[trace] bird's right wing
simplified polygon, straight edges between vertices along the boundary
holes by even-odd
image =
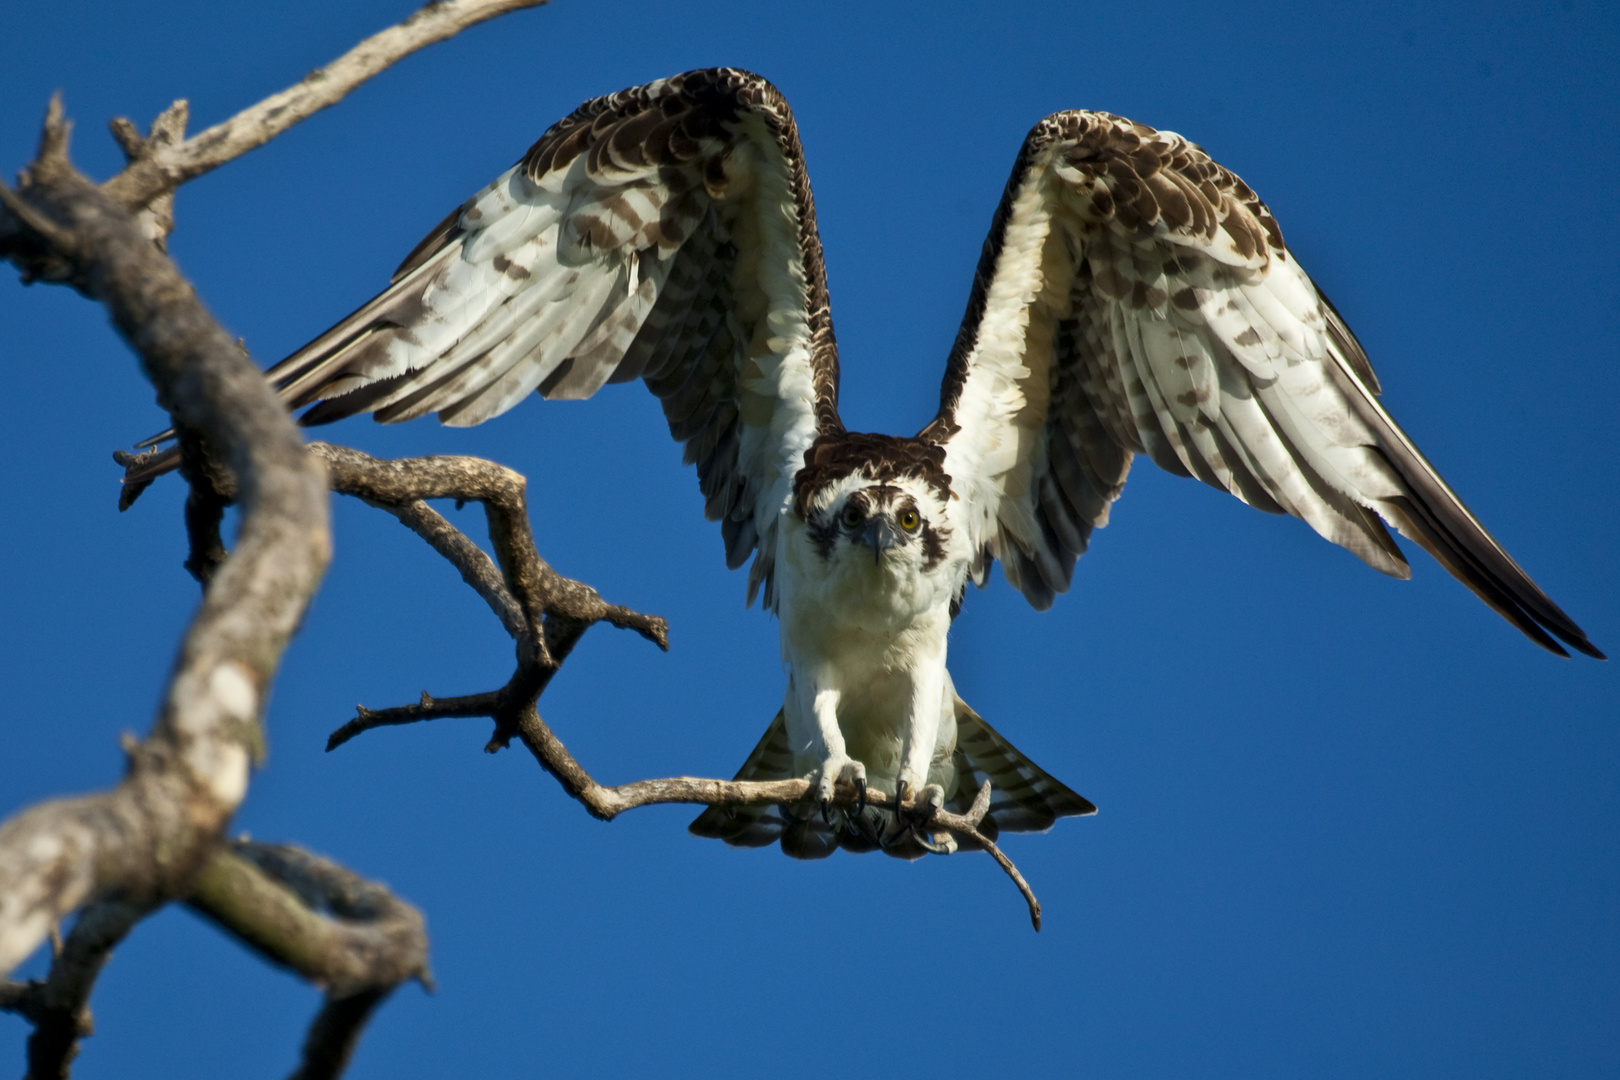
[[[496,417],[536,389],[546,398],[587,399],[606,383],[641,378],[661,401],[672,433],[697,471],[708,518],[722,522],[728,565],[738,567],[757,549],[748,598],[763,584],[769,606],[775,531],[805,450],[819,433],[837,429],[838,366],[816,221],[796,127],[782,94],[761,77],[731,68],[689,72],[587,102],[546,132],[519,162],[446,218],[404,261],[386,291],[267,372],[291,408],[311,407],[300,419],[312,425],[366,412],[390,424],[434,413],[447,425],[468,426]]]
[[[1038,609],[1068,587],[1076,559],[1121,492],[1133,457],[1144,454],[1167,471],[1201,479],[1264,511],[1291,514],[1388,575],[1408,577],[1408,566],[1382,521],[1425,548],[1454,576],[1538,644],[1563,654],[1559,639],[1589,656],[1603,655],[1487,532],[1379,403],[1377,379],[1355,337],[1288,250],[1270,210],[1244,182],[1182,137],[1105,113],[1070,111],[1049,116],[1029,132],[995,217],[942,388],[940,413],[920,437],[939,446],[977,559],[973,575],[981,584],[991,556]]]

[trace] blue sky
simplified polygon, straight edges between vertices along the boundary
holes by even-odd
[[[338,501],[335,565],[283,667],[269,714],[270,755],[238,820],[257,839],[297,841],[389,884],[427,913],[439,993],[404,987],[372,1023],[350,1075],[813,1076],[842,1071],[980,1075],[1578,1077],[1620,1072],[1620,681],[1614,666],[1540,652],[1414,548],[1412,582],[1387,581],[1299,525],[1142,464],[1055,610],[1037,615],[1000,578],[967,600],[950,652],[957,688],[991,723],[1102,811],[1006,845],[1045,902],[1046,930],[1032,934],[1016,894],[982,855],[902,862],[844,855],[810,865],[688,837],[686,808],[642,809],[607,825],[592,820],[522,753],[484,756],[485,722],[453,721],[371,734],[327,756],[323,739],[354,707],[494,688],[509,674],[511,647],[483,606],[425,546],[380,512]],[[1611,655],[1620,645],[1616,324],[1620,19],[1593,2],[1511,5],[654,4],[629,0],[557,0],[409,58],[340,105],[180,193],[172,252],[214,312],[267,365],[366,300],[424,232],[582,99],[693,67],[730,63],[767,74],[795,106],[819,208],[851,428],[911,433],[929,417],[985,229],[1024,131],[1060,107],[1104,108],[1196,140],[1267,199],[1293,249],[1355,329],[1381,376],[1389,409],[1512,554]],[[0,553],[0,665],[7,697],[0,810],[116,782],[119,730],[145,730],[197,590],[185,573],[180,485],[164,483],[120,516],[110,452],[165,425],[127,349],[82,297],[0,275],[0,359],[13,403],[0,439],[9,474]],[[558,569],[673,623],[670,655],[609,628],[593,630],[541,704],[548,721],[600,781],[733,772],[781,701],[775,626],[750,609],[650,394],[624,386],[582,405],[531,401],[475,431],[352,421],[322,434],[381,454],[480,453],[527,473],[541,550]],[[288,84],[411,9],[409,3],[60,3],[11,9],[0,47],[0,168],[27,162],[47,94],[59,87],[78,123],[75,160],[97,177],[119,165],[103,123],[189,97],[197,130]],[[319,996],[179,909],[142,924],[103,976],[78,1077],[285,1076]],[[20,1069],[26,1026],[0,1016],[0,1069]]]

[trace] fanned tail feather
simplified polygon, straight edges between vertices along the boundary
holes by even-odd
[[[958,739],[945,808],[960,814],[968,811],[985,779],[992,784],[992,803],[979,831],[992,840],[1000,833],[1046,831],[1061,817],[1093,814],[1097,808],[1029,760],[959,698],[955,699]],[[723,840],[730,846],[762,847],[778,841],[785,854],[802,859],[825,858],[840,848],[857,853],[876,850],[907,859],[919,858],[926,851],[912,839],[883,847],[878,839],[893,827],[888,810],[870,806],[858,817],[840,811],[827,823],[817,809],[765,805],[709,807],[688,826],[693,835]],[[785,780],[795,775],[783,714],[781,710],[733,779],[741,781]],[[957,837],[960,846],[971,849],[973,842]]]
[[[980,831],[993,840],[999,832],[1042,832],[1051,828],[1060,817],[1094,815],[1096,806],[1061,783],[1020,752],[958,697],[955,702],[958,737],[956,753],[957,781],[947,800],[947,807],[957,813],[966,813],[984,780],[990,780],[993,799]]]

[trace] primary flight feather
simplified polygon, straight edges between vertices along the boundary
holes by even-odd
[[[776,842],[797,857],[880,848],[909,858],[952,842],[926,828],[929,807],[965,808],[986,778],[995,794],[985,829],[1037,829],[1095,808],[1020,754],[956,696],[946,665],[947,633],[969,579],[982,586],[993,559],[1036,608],[1048,608],[1122,489],[1135,455],[1228,491],[1261,511],[1292,514],[1386,575],[1410,575],[1385,523],[1418,544],[1525,635],[1548,650],[1603,656],[1489,535],[1378,403],[1379,383],[1349,328],[1291,255],[1267,206],[1238,178],[1181,137],[1104,113],[1068,111],[1045,118],[1026,137],[986,241],[932,422],[912,438],[846,432],[838,416],[838,357],[809,182],[792,114],[775,86],[742,70],[690,72],[587,102],[544,134],[519,163],[457,209],[410,254],[385,292],[268,372],[306,424],[367,412],[388,423],[436,413],[445,424],[472,425],[501,414],[536,389],[547,398],[588,398],[606,383],[642,379],[660,400],[736,569],[753,557],[748,590],[778,616],[789,680],[782,708],[737,778],[810,777],[815,795],[805,807],[710,808],[692,831],[748,846]],[[839,780],[917,798],[915,815],[826,807]]]

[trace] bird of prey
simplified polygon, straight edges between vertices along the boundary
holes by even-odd
[[[840,847],[914,857],[951,842],[926,826],[937,807],[964,808],[985,778],[995,792],[984,830],[1037,830],[1095,807],[1026,759],[956,696],[946,664],[948,631],[970,581],[983,586],[993,560],[1036,609],[1049,608],[1121,491],[1135,456],[1227,491],[1260,511],[1291,514],[1384,573],[1404,579],[1410,571],[1386,524],[1416,544],[1542,648],[1603,656],[1488,534],[1380,405],[1378,380],[1349,328],[1287,249],[1275,218],[1248,185],[1185,139],[1104,112],[1066,111],[1042,119],[1026,136],[986,239],[932,421],[912,437],[847,432],[838,415],[839,368],[814,207],[799,136],[783,95],[762,77],[732,68],[685,73],[589,101],[550,128],[516,164],[454,211],[409,254],[383,293],[268,372],[287,402],[310,425],[368,412],[384,423],[436,414],[445,425],[475,425],[505,412],[534,390],[549,399],[588,399],[606,383],[644,380],[697,473],[708,519],[720,522],[729,567],[752,561],[747,593],[777,615],[788,679],[783,706],[737,778],[808,777],[812,796],[802,807],[710,808],[691,825],[697,834],[819,858]],[[839,782],[896,796],[907,810],[830,806]]]

